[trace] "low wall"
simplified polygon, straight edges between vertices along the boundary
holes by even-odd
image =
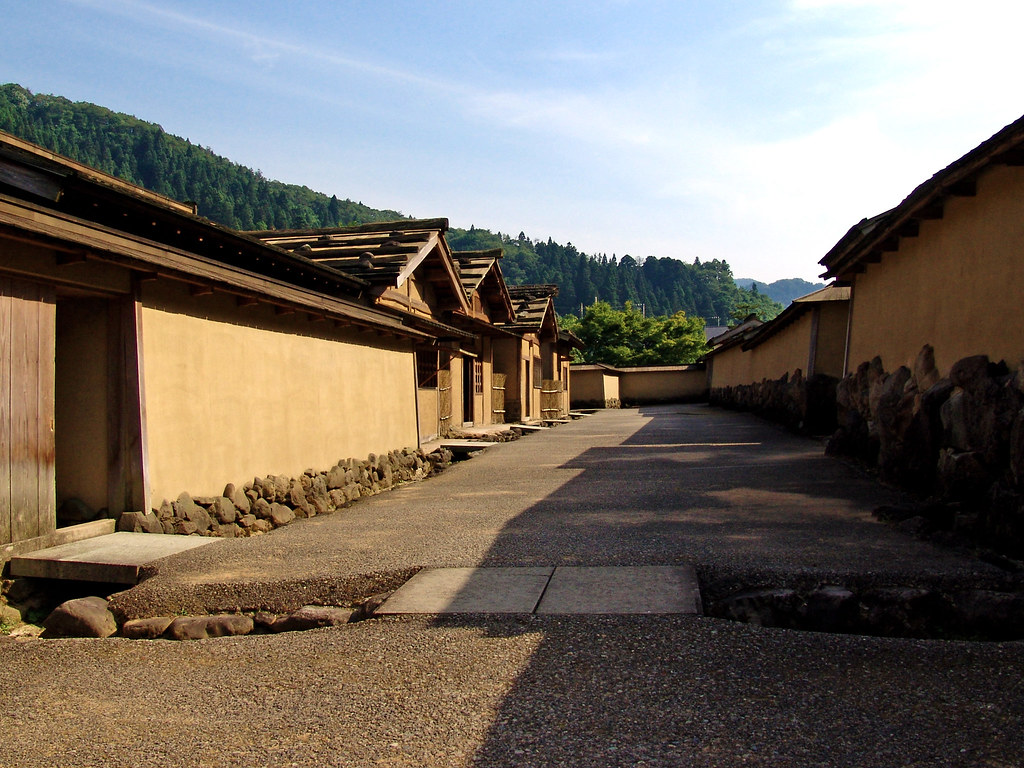
[[[571,367],[571,379],[570,404],[572,408],[619,408],[621,404],[619,393],[619,374],[613,369],[596,365],[585,365]]]
[[[619,388],[621,400],[628,405],[642,405],[703,400],[708,394],[706,369],[704,365],[689,365],[687,366],[657,366],[620,368]]]
[[[614,368],[608,366],[584,365],[572,367],[571,404],[573,408],[617,408],[623,405],[631,406],[703,400],[707,397],[707,378],[706,369],[703,365]]]

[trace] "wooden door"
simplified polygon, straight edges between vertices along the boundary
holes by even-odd
[[[0,545],[46,535],[55,529],[54,424],[55,299],[52,288],[0,277]]]

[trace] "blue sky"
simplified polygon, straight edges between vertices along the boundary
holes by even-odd
[[[896,205],[916,186],[1024,112],[1019,38],[1024,4],[1002,0],[831,0],[511,2],[396,2],[117,0],[0,0],[0,80],[133,114],[275,178],[417,217],[447,216],[451,223],[568,242],[589,253],[727,260],[737,277],[816,279],[819,259],[855,222]]]

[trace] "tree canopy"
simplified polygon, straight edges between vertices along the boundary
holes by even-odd
[[[693,363],[706,351],[704,319],[697,317],[688,317],[682,310],[671,315],[647,316],[631,302],[626,302],[621,310],[614,309],[609,303],[599,301],[587,307],[581,318],[571,315],[560,318],[562,327],[574,333],[584,345],[582,350],[574,350],[575,362],[600,363],[615,366],[676,365]]]

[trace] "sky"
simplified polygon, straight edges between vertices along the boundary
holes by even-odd
[[[420,218],[447,217],[454,227],[477,227],[574,245],[585,253],[726,260],[736,277],[818,279],[820,258],[858,221],[895,206],[921,183],[1023,114],[1019,31],[1024,21],[1024,3],[1007,0],[662,0],[349,2],[345,0],[0,0],[0,81],[132,114],[273,178]]]

